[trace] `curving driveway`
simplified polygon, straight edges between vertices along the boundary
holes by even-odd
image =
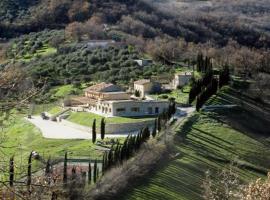
[[[32,119],[24,118],[33,124],[38,128],[40,129],[44,138],[55,139],[91,139],[92,137],[92,133],[90,128],[89,127],[89,132],[76,129],[72,127],[64,125],[63,124],[59,122],[55,122],[48,120],[44,120],[39,116],[32,116]],[[109,138],[126,137],[129,135],[127,134],[106,134],[105,137]],[[97,138],[100,138],[100,134],[97,134]]]
[[[59,122],[54,122],[50,120],[44,120],[39,116],[32,116],[32,119],[24,118],[27,120],[36,126],[36,127],[40,129],[44,138],[55,139],[92,139],[92,132],[90,127],[88,131],[84,131],[80,129],[77,129],[73,126]],[[184,118],[191,113],[195,111],[195,107],[189,107],[185,108],[181,107],[177,107],[176,113],[173,118],[179,119]],[[136,134],[135,131],[134,133],[116,134],[106,134],[105,137],[108,138],[113,138],[126,137],[130,134]],[[101,134],[97,134],[97,139],[99,139]]]

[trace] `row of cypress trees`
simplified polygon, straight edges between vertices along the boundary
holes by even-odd
[[[126,160],[127,160],[135,154],[140,148],[142,144],[151,138],[155,138],[162,128],[160,127],[164,127],[167,122],[170,118],[175,112],[175,103],[172,103],[167,111],[160,114],[155,121],[153,129],[151,130],[147,127],[143,128],[138,135],[130,135],[127,137],[122,145],[118,143],[117,145],[112,145],[112,146],[109,151],[104,153],[103,158],[102,170],[103,174],[109,169],[116,165],[124,163],[122,162]]]
[[[92,143],[95,143],[97,138],[96,123],[96,119],[93,120],[92,129]],[[106,126],[105,121],[105,120],[103,117],[101,120],[100,129],[101,139],[103,140],[105,137],[105,124]]]
[[[213,78],[211,82],[197,97],[196,106],[196,110],[199,111],[200,109],[207,100],[214,94],[216,94],[216,93],[218,89],[218,83],[217,79]]]
[[[223,69],[220,71],[219,76],[219,88],[221,88],[225,85],[228,85],[230,80],[230,74],[228,65],[225,65]]]
[[[212,69],[212,65],[211,58],[206,56],[204,57],[202,53],[199,53],[197,56],[197,71],[201,72],[205,72],[213,70]]]
[[[213,71],[211,70],[209,71],[207,71],[202,78],[194,82],[190,91],[189,96],[189,104],[190,104],[195,100],[197,95],[199,95],[202,91],[203,88],[210,84],[213,78]]]

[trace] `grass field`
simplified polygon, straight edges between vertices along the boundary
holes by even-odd
[[[70,84],[68,85],[60,86],[52,88],[49,92],[50,94],[51,92],[51,96],[57,99],[67,97],[65,96],[72,95],[77,95],[81,93],[82,92],[81,89],[75,87],[74,85]]]
[[[52,108],[47,112],[49,113],[53,115],[54,115],[61,112],[62,111],[64,110],[59,106],[56,106]]]
[[[205,176],[205,172],[209,170],[215,173],[225,168],[230,166],[232,161],[239,166],[234,170],[239,174],[242,181],[245,182],[256,179],[258,177],[264,177],[267,171],[270,167],[270,144],[269,123],[262,118],[260,118],[251,111],[240,108],[225,110],[219,110],[214,112],[196,113],[182,128],[177,131],[174,142],[175,151],[173,155],[180,154],[175,158],[169,156],[168,160],[164,160],[148,177],[141,181],[138,185],[126,192],[126,195],[122,196],[121,199],[144,200],[144,199],[157,200],[178,200],[193,200],[202,199],[202,184]],[[225,88],[221,93],[210,100],[216,104],[221,104],[222,102],[232,103],[232,99],[236,99],[239,97],[231,94],[234,98],[227,96],[231,88]]]
[[[189,86],[185,86],[182,91],[181,89],[174,90],[168,93],[164,93],[156,95],[150,95],[152,98],[157,99],[164,99],[166,96],[167,100],[169,98],[174,98],[177,103],[178,103],[186,104],[188,101],[188,99],[190,88]]]
[[[1,165],[8,165],[9,158],[13,155],[15,156],[15,162],[17,167],[16,171],[18,172],[22,171],[26,173],[27,169],[26,167],[27,159],[31,151],[37,151],[40,155],[46,159],[50,157],[53,159],[63,158],[66,151],[68,152],[70,158],[83,158],[92,159],[96,158],[101,159],[103,152],[95,149],[97,147],[89,140],[69,140],[51,139],[47,139],[43,138],[40,131],[35,126],[28,122],[24,119],[18,116],[11,120],[6,128],[2,130],[1,135],[1,147],[3,146],[6,148],[0,148]],[[45,167],[39,162],[34,160],[34,170],[40,167]],[[0,177],[1,180],[1,174]]]
[[[85,126],[87,126],[91,127],[93,123],[93,120],[96,119],[96,125],[99,126],[100,126],[101,119],[104,118],[100,115],[94,114],[95,113],[83,112],[71,112],[70,116],[66,119],[68,120],[75,123]],[[140,117],[136,118],[120,117],[109,117],[105,119],[106,124],[107,123],[126,123],[139,122],[153,119],[153,117]]]

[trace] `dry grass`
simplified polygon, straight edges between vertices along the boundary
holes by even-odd
[[[138,153],[131,159],[127,161],[122,165],[114,168],[107,172],[102,178],[96,185],[95,188],[91,189],[87,195],[88,199],[101,199],[103,200],[108,199],[112,199],[120,194],[125,191],[126,188],[131,186],[135,181],[143,177],[149,172],[155,168],[159,162],[164,156],[168,154],[170,143],[169,141],[172,141],[172,137],[167,136],[165,141],[163,137],[161,137],[157,140],[153,138],[143,145]]]

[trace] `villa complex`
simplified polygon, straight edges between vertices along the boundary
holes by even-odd
[[[83,108],[83,110],[110,117],[111,116],[140,116],[157,115],[161,113],[169,107],[169,101],[151,100],[145,100],[132,98],[130,94],[124,91],[118,86],[110,83],[106,83],[102,82],[102,83],[97,84],[87,88],[83,97],[75,97],[68,101],[64,102],[64,105],[67,106]]]

